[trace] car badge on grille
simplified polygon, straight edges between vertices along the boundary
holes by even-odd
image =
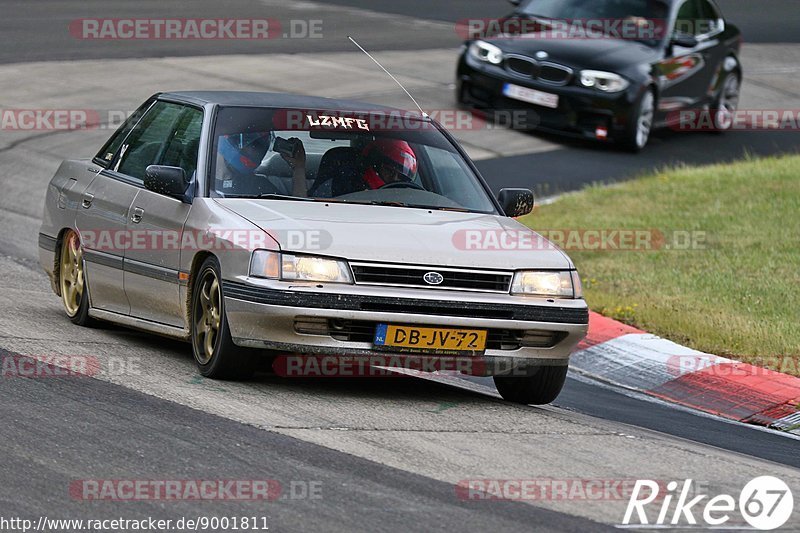
[[[423,276],[423,280],[430,285],[439,285],[444,281],[444,277],[440,273],[436,272],[428,272]]]
[[[538,59],[545,59],[549,57],[549,55],[547,52],[543,51],[538,51],[537,53],[536,51],[535,57]]]

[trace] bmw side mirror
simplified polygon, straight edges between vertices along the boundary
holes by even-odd
[[[685,48],[693,48],[697,46],[699,42],[695,36],[685,33],[678,32],[674,34],[671,39],[671,44],[679,46]]]
[[[534,204],[534,195],[531,190],[522,188],[504,188],[499,191],[497,198],[506,216],[513,217],[517,217],[529,214],[533,210]]]
[[[187,192],[191,183],[184,170],[179,167],[156,165],[150,165],[145,170],[144,183],[145,189],[161,194],[177,198],[187,203],[192,202]]]

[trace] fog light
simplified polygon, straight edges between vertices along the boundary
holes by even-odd
[[[295,317],[294,326],[295,332],[303,334],[320,335],[329,335],[328,319],[321,317],[307,317],[299,316]]]

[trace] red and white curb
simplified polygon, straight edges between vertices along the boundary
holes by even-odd
[[[704,412],[739,421],[769,427],[800,434],[800,378],[733,360],[693,350],[595,313],[591,313],[588,335],[570,359],[570,368],[591,377]]]

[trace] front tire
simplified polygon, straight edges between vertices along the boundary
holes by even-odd
[[[636,103],[631,118],[628,125],[624,131],[620,142],[623,148],[634,153],[638,153],[647,145],[652,131],[655,114],[655,104],[656,100],[654,90],[649,87],[640,97]]]
[[[503,399],[514,403],[539,405],[548,404],[555,400],[563,388],[567,374],[568,366],[543,366],[538,368],[535,374],[527,376],[494,376],[494,382]]]
[[[202,264],[196,276],[192,291],[192,310],[191,333],[193,353],[199,372],[205,377],[215,379],[244,379],[252,375],[254,367],[252,358],[246,349],[234,345],[231,336],[225,310],[219,262],[213,257],[209,257]]]
[[[722,83],[722,87],[712,107],[714,114],[714,132],[723,133],[732,127],[738,107],[741,81],[738,72],[735,70],[727,73]]]

